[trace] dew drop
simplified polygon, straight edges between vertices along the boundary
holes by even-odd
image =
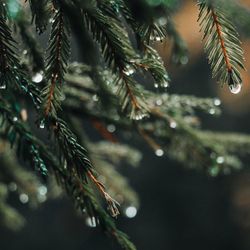
[[[221,104],[221,100],[217,98],[215,98],[214,101],[214,105],[216,106],[220,106]]]
[[[209,114],[214,115],[215,113],[215,109],[211,108],[209,111]]]
[[[177,126],[177,123],[175,121],[171,121],[169,125],[171,129],[172,127],[174,130]]]
[[[222,156],[218,156],[216,160],[217,163],[219,164],[223,164],[224,162],[224,157]]]
[[[129,218],[134,218],[137,214],[137,208],[133,206],[130,206],[126,208],[125,211],[125,215]]]
[[[0,89],[6,89],[6,85],[5,84],[1,84],[3,85],[0,85]]]
[[[87,217],[86,220],[86,225],[90,227],[96,227],[97,225],[96,219],[94,217],[90,218],[92,217]]]
[[[99,100],[99,99],[98,95],[94,94],[96,95],[93,95],[92,99],[94,100],[92,101],[98,102]]]
[[[156,104],[157,106],[161,106],[163,103],[164,102],[160,99],[158,99],[157,101],[156,99]]]
[[[229,85],[230,92],[233,94],[237,94],[240,93],[242,86],[240,83],[235,84]]]
[[[159,88],[159,84],[155,83],[154,86],[155,88]]]
[[[10,182],[12,183],[9,183],[8,187],[11,192],[13,192],[17,190],[17,184],[14,182]]]
[[[37,72],[32,78],[32,81],[36,83],[40,83],[43,79],[43,76],[41,72]]]
[[[39,125],[40,129],[44,129],[45,128],[45,124],[44,120],[41,120]]]
[[[27,194],[23,193],[21,194],[20,194],[19,198],[20,202],[24,204],[28,202],[29,200],[29,198]]]
[[[155,155],[159,157],[163,156],[164,155],[164,151],[162,149],[158,149],[155,151]]]
[[[19,121],[17,120],[19,119],[15,116],[14,118],[13,116],[13,122]]]
[[[115,125],[111,124],[110,123],[107,127],[107,129],[110,133],[114,133],[116,129]]]

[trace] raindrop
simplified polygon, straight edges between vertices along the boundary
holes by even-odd
[[[240,93],[242,86],[240,83],[235,84],[229,85],[230,92],[233,94],[237,94]]]
[[[111,124],[110,123],[107,127],[107,130],[111,133],[115,132],[116,128],[115,125]]]
[[[214,101],[214,105],[216,106],[220,106],[221,104],[221,100],[217,98],[215,98]]]
[[[28,202],[29,200],[29,198],[27,194],[23,193],[21,194],[20,194],[19,198],[20,202],[24,204]]]
[[[96,102],[100,99],[99,98],[96,94],[94,95],[93,95],[92,99],[94,99],[92,100]]]
[[[41,185],[38,189],[39,194],[44,196],[45,195],[47,194],[47,187],[43,185]]]
[[[19,121],[17,120],[19,119],[15,116],[14,118],[13,116],[13,122]]]
[[[0,89],[6,89],[6,85],[5,84],[1,84],[3,85],[0,85]]]
[[[40,83],[43,79],[43,77],[42,72],[38,72],[32,77],[32,81],[36,83]]]
[[[224,163],[224,157],[222,156],[218,156],[216,160],[217,163],[220,164]]]
[[[171,129],[172,127],[174,130],[177,126],[177,123],[175,121],[171,121],[169,125]]]
[[[137,208],[133,206],[130,206],[126,208],[125,211],[125,215],[129,218],[134,218],[137,214]]]
[[[155,83],[154,82],[154,87],[157,88],[159,88],[159,84]]]
[[[124,74],[128,76],[132,75],[135,71],[131,66],[127,65],[123,71]]]
[[[163,26],[167,24],[167,18],[163,17],[160,17],[158,20],[159,25]]]
[[[215,113],[215,109],[211,108],[209,111],[209,114],[214,115]]]
[[[86,225],[90,227],[96,227],[97,225],[96,219],[94,217],[90,218],[92,217],[87,217],[86,220]]]
[[[157,149],[155,152],[156,156],[160,157],[164,155],[164,151],[161,149]]]
[[[8,186],[9,190],[13,192],[17,190],[17,184],[14,182],[10,182]]]
[[[41,119],[39,127],[42,129],[46,128],[45,127],[45,122],[46,121],[42,120]]]
[[[156,104],[157,106],[161,106],[163,103],[164,102],[160,99],[158,99],[157,101],[156,99]]]

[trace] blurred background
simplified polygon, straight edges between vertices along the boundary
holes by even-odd
[[[238,173],[234,173],[228,176],[213,178],[193,170],[188,170],[165,157],[158,157],[141,141],[132,141],[136,147],[143,148],[144,156],[139,168],[131,168],[127,166],[123,166],[119,169],[130,181],[131,186],[136,190],[140,198],[140,207],[135,217],[131,218],[120,216],[117,220],[118,227],[130,235],[132,240],[140,250],[178,250],[182,249],[203,250],[245,250],[250,248],[250,172],[246,169]],[[203,117],[203,128],[224,131],[250,132],[250,77],[249,73],[250,65],[249,57],[250,51],[250,40],[243,38],[247,70],[244,74],[243,91],[238,95],[231,95],[227,88],[222,88],[211,79],[211,73],[204,54],[197,21],[198,11],[193,0],[186,0],[184,4],[176,14],[174,20],[178,30],[188,45],[190,57],[188,63],[179,67],[169,65],[169,49],[171,42],[167,40],[162,43],[156,43],[155,46],[163,57],[172,79],[172,84],[169,89],[170,93],[189,94],[204,97],[217,97],[221,99],[223,112],[220,117]],[[98,229],[87,226],[86,221],[77,215],[71,203],[67,198],[46,201],[37,209],[31,210],[27,204],[18,203],[14,205],[27,217],[27,223],[21,231],[13,232],[0,227],[1,250],[32,249],[41,250],[63,249],[105,250],[118,249],[117,245],[107,238]],[[250,8],[250,1],[246,0],[241,2]]]

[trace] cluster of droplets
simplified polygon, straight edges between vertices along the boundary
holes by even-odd
[[[124,74],[128,76],[133,75],[135,73],[135,69],[130,65],[126,65],[126,66],[123,71]]]

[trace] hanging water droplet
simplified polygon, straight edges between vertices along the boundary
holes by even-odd
[[[133,206],[130,206],[126,208],[125,211],[125,215],[129,218],[134,218],[137,214],[137,208]]]
[[[217,163],[219,164],[223,164],[224,162],[224,157],[222,156],[218,156],[216,160]]]
[[[20,194],[19,198],[20,202],[24,204],[28,202],[29,200],[29,198],[27,194],[23,193],[21,194]]]
[[[47,193],[47,187],[43,185],[41,185],[38,189],[39,194],[42,195],[46,195]]]
[[[174,130],[177,126],[177,123],[175,121],[171,121],[169,125],[171,129],[172,127]]]
[[[154,87],[157,88],[159,88],[159,84],[158,83],[154,83]]]
[[[110,123],[107,127],[107,130],[111,133],[115,132],[116,128],[115,125],[111,124]]]
[[[14,116],[16,117],[13,117],[13,122],[14,122],[18,121],[18,117]]]
[[[214,115],[215,113],[215,109],[211,108],[209,111],[209,114]]]
[[[96,94],[94,95],[93,95],[92,99],[94,99],[92,100],[96,102],[100,99],[99,98]]]
[[[127,65],[123,71],[124,74],[128,76],[132,75],[132,73],[133,75],[135,71],[134,68],[130,67],[132,66]]]
[[[186,65],[188,63],[189,59],[187,56],[183,56],[180,58],[180,62],[182,65]]]
[[[159,24],[159,25],[163,26],[167,24],[167,18],[163,17],[161,17],[157,20]]]
[[[168,82],[164,82],[163,85],[164,88],[168,88],[169,87],[169,83]]]
[[[43,75],[42,72],[38,72],[32,77],[32,81],[36,83],[40,83],[43,79]]]
[[[29,52],[27,50],[23,50],[23,55],[25,55]]]
[[[160,99],[158,99],[157,101],[156,99],[156,104],[157,106],[161,106],[163,103],[164,102]]]
[[[45,121],[43,120],[41,120],[39,125],[40,129],[44,129],[45,127]]]
[[[90,218],[92,217],[87,217],[86,220],[86,225],[90,227],[96,227],[97,225],[96,219],[94,217]]]
[[[156,156],[160,157],[164,155],[164,151],[163,150],[159,148],[160,149],[155,150],[155,154]]]
[[[14,182],[10,182],[12,183],[9,183],[8,187],[11,192],[13,192],[17,190],[17,184]]]
[[[2,84],[1,86],[0,84],[0,89],[6,89],[6,84]]]
[[[242,86],[240,83],[235,84],[229,85],[230,92],[233,94],[237,94],[240,93]]]
[[[220,106],[221,104],[221,100],[217,98],[215,98],[214,101],[214,105],[216,106]]]

